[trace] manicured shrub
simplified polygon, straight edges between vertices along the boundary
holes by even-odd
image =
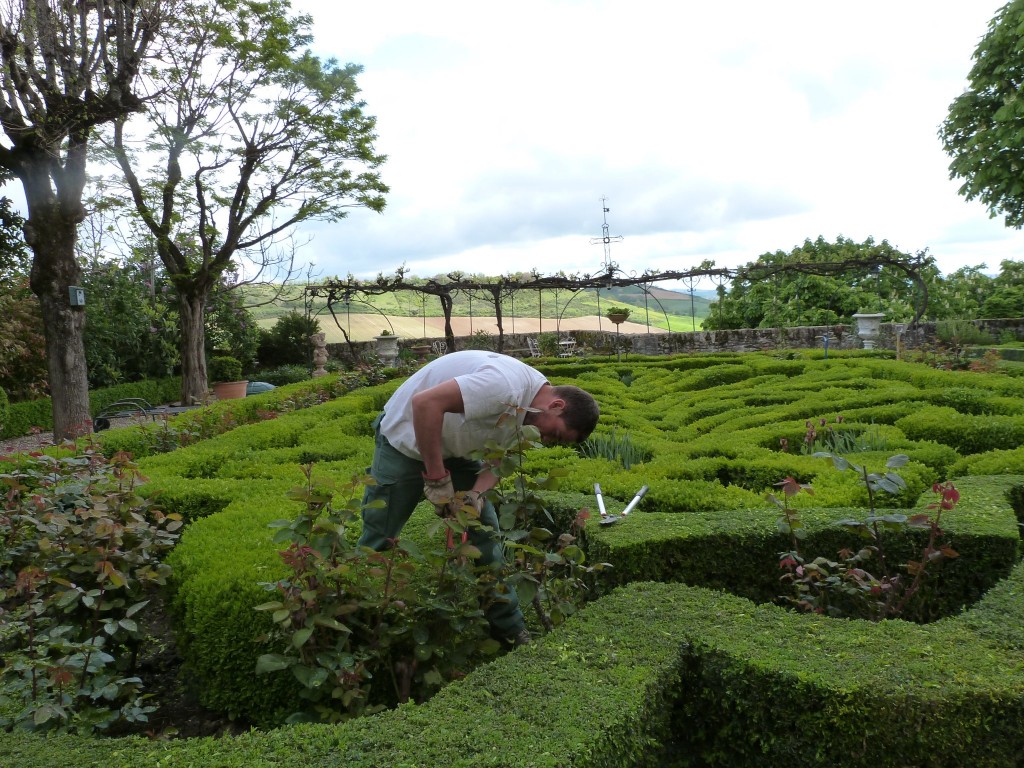
[[[645,364],[586,361],[579,382],[604,394],[602,428],[625,430],[652,450],[652,460],[630,470],[608,459],[583,459],[567,448],[529,454],[529,468],[566,470],[562,491],[549,500],[553,518],[567,519],[586,505],[594,515],[593,482],[599,478],[610,511],[619,511],[643,483],[651,488],[634,515],[614,527],[586,526],[586,559],[614,564],[590,589],[602,598],[537,643],[484,666],[421,706],[409,706],[334,728],[291,728],[224,741],[159,745],[119,740],[97,753],[94,742],[59,742],[79,763],[160,764],[268,764],[284,755],[317,765],[769,765],[1012,765],[1024,748],[1020,723],[1024,690],[1018,555],[1024,477],[956,477],[963,499],[945,525],[961,557],[945,565],[919,618],[932,623],[835,621],[794,614],[772,604],[779,594],[777,558],[786,545],[763,493],[720,482],[720,472],[759,485],[776,468],[803,472],[819,492],[802,503],[811,545],[829,553],[849,544],[836,520],[864,514],[857,484],[823,460],[779,450],[778,438],[800,432],[805,419],[842,413],[851,426],[883,425],[887,448],[913,457],[902,473],[925,497],[933,480],[948,479],[948,463],[1019,462],[1015,449],[964,455],[940,435],[904,430],[902,420],[935,410],[933,389],[977,386],[1001,399],[1015,396],[1003,376],[948,373],[882,359],[778,360],[755,354],[743,357],[747,377],[703,389],[716,367],[737,368],[737,356],[682,357]],[[329,458],[342,444],[359,446],[321,470],[342,477],[367,466],[370,439],[336,432],[338,421],[357,429],[378,411],[392,386],[353,396],[231,433],[204,447],[146,459],[155,492],[163,486],[198,510],[228,496],[230,504],[194,525],[171,559],[180,566],[178,602],[192,678],[213,703],[272,722],[294,691],[249,685],[253,659],[260,652],[250,638],[262,632],[242,604],[258,599],[245,585],[243,573],[275,574],[264,520],[280,511],[301,454],[316,451]],[[34,759],[34,743],[19,736],[3,741],[14,760]],[[571,364],[545,361],[542,369],[553,383],[573,382]],[[432,516],[420,509],[405,531],[419,543]],[[758,399],[743,388],[773,366],[793,380],[758,378]],[[913,537],[892,541],[898,558],[918,551]],[[1000,418],[1018,418],[1006,401],[999,399]],[[884,461],[887,451],[866,452],[863,461]],[[909,492],[901,502],[909,511],[920,501]],[[979,423],[995,417],[951,411]],[[956,396],[971,407],[988,396]],[[182,479],[189,467],[208,479]],[[277,465],[260,469],[260,451]],[[773,394],[805,392],[799,401]]]

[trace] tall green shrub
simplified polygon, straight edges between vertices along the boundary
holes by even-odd
[[[315,318],[310,318],[299,312],[293,310],[280,317],[270,330],[261,330],[257,357],[259,366],[267,368],[274,368],[286,365],[309,365],[312,359],[313,345],[309,337],[320,331],[319,321]]]

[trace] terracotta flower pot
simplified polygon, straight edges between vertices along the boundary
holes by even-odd
[[[240,381],[222,382],[213,383],[213,388],[214,394],[217,400],[222,400],[243,398],[246,396],[248,380],[238,380]]]

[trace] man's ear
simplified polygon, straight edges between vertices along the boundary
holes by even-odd
[[[566,404],[565,400],[561,398],[553,398],[548,405],[549,410],[557,408],[561,411],[564,411]]]

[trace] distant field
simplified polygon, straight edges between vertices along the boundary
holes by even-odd
[[[706,297],[653,288],[646,295],[638,286],[600,291],[600,301],[596,291],[569,292],[565,290],[524,291],[502,303],[506,332],[532,332],[556,330],[556,316],[563,317],[557,328],[562,330],[591,329],[614,330],[614,325],[602,317],[610,306],[617,304],[632,308],[631,323],[623,325],[622,333],[646,333],[648,311],[652,330],[685,332],[700,328],[709,311],[710,302]],[[398,334],[406,339],[443,336],[442,310],[436,298],[403,294],[386,294],[370,298],[362,297],[352,300],[350,316],[340,302],[334,306],[343,329],[351,328],[350,336],[357,341],[369,339],[391,323]],[[479,291],[473,294],[459,292],[452,296],[453,325],[456,335],[465,335],[481,329],[497,334],[493,304]],[[275,297],[265,287],[246,289],[247,302],[257,322],[264,328],[270,328],[277,318],[288,312],[307,312],[300,293],[291,292],[291,299]],[[327,309],[324,300],[313,301],[312,308],[329,340],[345,340]]]
[[[352,314],[338,314],[339,327],[330,315],[322,315],[318,318],[328,343],[340,343],[346,341],[341,329],[345,329],[352,341],[368,341],[385,329],[391,330],[403,339],[444,337],[444,322],[442,317],[384,317],[378,314]],[[611,333],[615,333],[615,325],[605,318],[598,316],[563,318],[556,326],[556,320],[518,317],[503,319],[505,333],[569,332],[575,330],[601,330]],[[494,316],[453,317],[451,322],[455,336],[467,336],[483,330],[497,337],[498,327]],[[621,333],[649,333],[647,326],[641,322],[624,322],[619,329]],[[678,325],[680,318],[673,317],[673,330],[691,330]],[[269,318],[260,321],[260,326],[269,327],[273,325],[274,320]],[[664,328],[655,326],[653,322],[649,332],[664,332]],[[685,318],[685,324],[689,327],[689,318]]]

